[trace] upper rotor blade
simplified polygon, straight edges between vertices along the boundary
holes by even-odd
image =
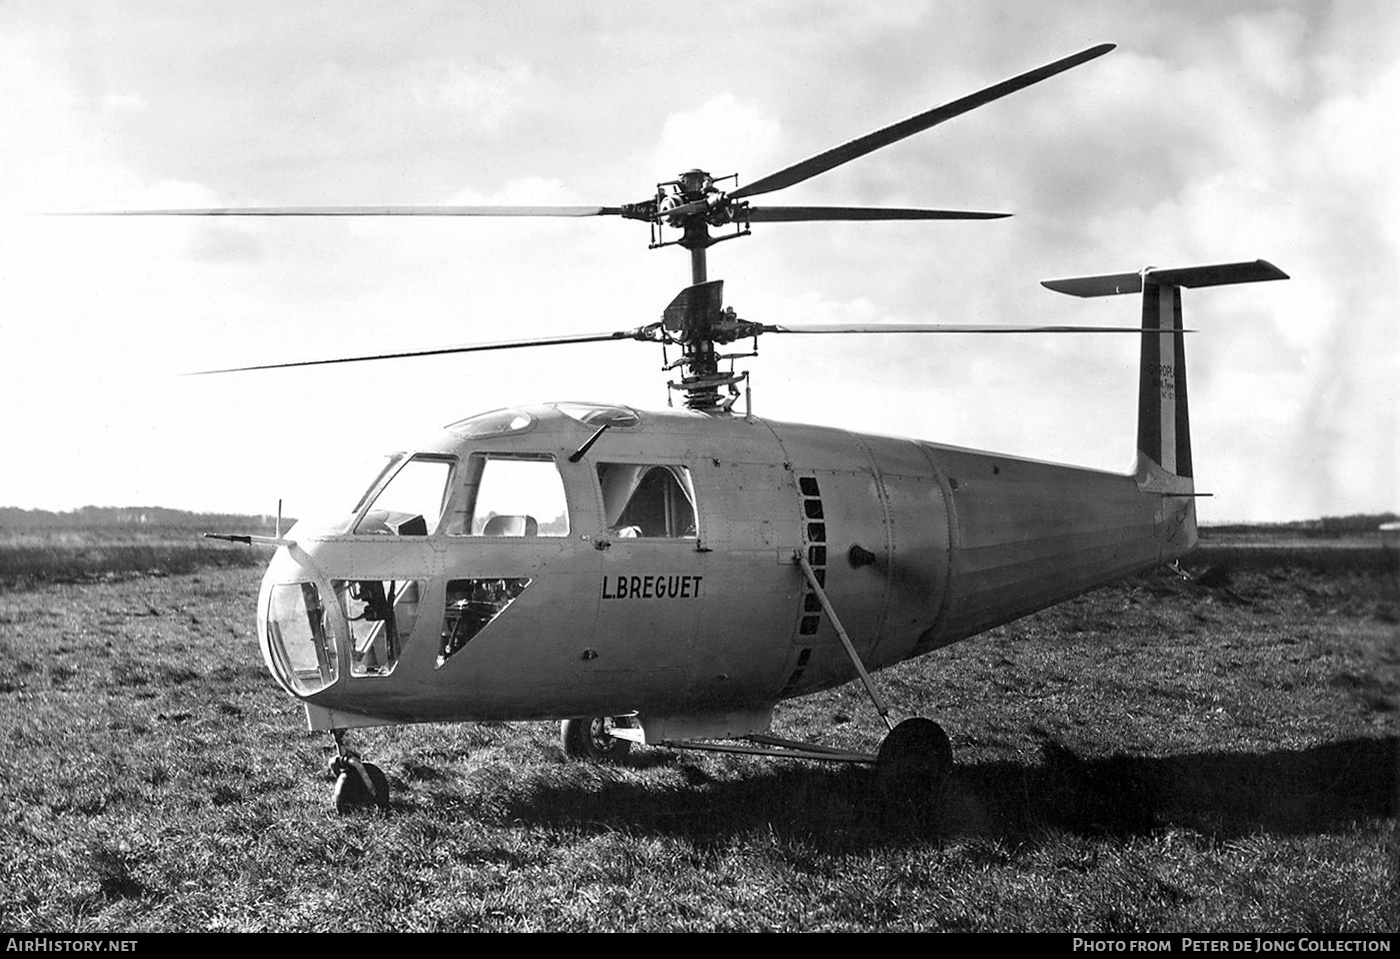
[[[423,350],[265,364],[233,368],[196,371],[185,374],[192,376],[325,365],[470,352],[608,341],[624,339],[647,339],[642,329],[637,330],[560,336],[488,343],[469,344]]]
[[[969,211],[892,208],[793,206],[766,206],[748,209],[746,219],[752,222],[854,221],[901,220],[977,220],[1010,217],[1009,213]]]
[[[620,215],[622,208],[594,206],[472,206],[428,205],[424,206],[314,206],[139,209],[95,211],[56,212],[50,215],[81,216],[259,216],[263,217],[294,216],[480,216],[525,217],[535,216],[578,217],[605,215]]]
[[[1104,43],[1022,74],[826,151],[762,178],[728,194],[736,200],[788,187],[1014,92],[1105,54],[1114,49],[1115,44]]]
[[[813,334],[853,333],[944,333],[977,334],[987,333],[1002,334],[1077,333],[1159,333],[1159,330],[1140,327],[1073,326],[1057,325],[968,325],[946,324],[866,324],[818,325],[763,324],[762,332]]]

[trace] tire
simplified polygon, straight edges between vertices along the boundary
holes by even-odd
[[[561,743],[566,757],[594,762],[621,762],[626,758],[633,746],[630,740],[614,737],[608,732],[615,724],[615,718],[605,716],[568,719],[561,722]]]
[[[920,803],[933,803],[941,798],[953,765],[951,744],[945,731],[934,721],[916,717],[901,722],[884,739],[877,754],[876,777],[880,790],[887,799]]]
[[[359,808],[375,807],[383,810],[388,808],[390,788],[387,778],[379,767],[371,763],[360,764],[370,782],[368,786],[358,770],[351,763],[337,776],[333,792],[333,801],[337,812],[342,815]]]

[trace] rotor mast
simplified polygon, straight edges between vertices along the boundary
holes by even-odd
[[[717,296],[718,303],[706,303],[707,309],[694,311],[694,315],[686,317],[691,324],[683,340],[681,388],[688,408],[711,414],[726,413],[733,400],[724,401],[719,394],[722,387],[732,387],[739,379],[732,374],[726,375],[719,372],[719,359],[713,334],[713,327],[723,301]],[[709,246],[718,241],[711,235],[708,222],[699,216],[692,216],[685,222],[681,245],[690,252],[692,289],[707,283],[707,253]],[[705,187],[714,190],[708,174],[704,174]],[[695,170],[686,176],[703,172]]]
[[[733,376],[721,376],[714,340],[711,334],[712,320],[711,311],[705,310],[687,318],[695,324],[687,329],[681,341],[683,345],[681,386],[688,408],[711,414],[719,413],[723,405],[720,395],[720,387],[733,383]],[[707,283],[707,249],[714,241],[705,221],[695,216],[685,225],[681,245],[690,252],[692,289]]]
[[[722,282],[709,282],[707,264],[707,248],[719,242],[749,234],[746,203],[733,203],[726,194],[715,187],[715,178],[705,170],[693,169],[681,174],[675,181],[659,184],[652,221],[658,231],[663,224],[681,229],[680,239],[662,243],[654,233],[652,248],[676,244],[690,252],[691,286],[675,298],[663,314],[663,337],[682,346],[681,358],[665,368],[681,368],[681,381],[669,385],[683,391],[687,408],[713,415],[728,413],[738,396],[736,385],[747,375],[719,370],[721,360],[734,357],[720,354],[716,347],[744,335],[725,328],[745,324],[722,306]],[[735,224],[735,232],[722,236],[712,235],[710,227]]]

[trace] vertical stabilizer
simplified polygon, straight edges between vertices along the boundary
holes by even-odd
[[[1160,331],[1160,335],[1143,335],[1141,352],[1138,409],[1137,449],[1168,472],[1183,477],[1193,477],[1192,468],[1182,316],[1181,288],[1177,285],[1154,282],[1149,275],[1142,290],[1142,325],[1144,329]]]
[[[1058,292],[1084,297],[1134,293],[1142,293],[1142,338],[1139,387],[1137,445],[1139,452],[1169,474],[1190,479],[1193,475],[1182,318],[1182,288],[1244,283],[1289,278],[1281,270],[1264,260],[1173,269],[1148,268],[1139,272],[1080,277],[1043,281],[1043,285]]]

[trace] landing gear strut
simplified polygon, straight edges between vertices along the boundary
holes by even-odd
[[[945,731],[935,721],[918,717],[907,719],[896,725],[889,718],[889,708],[875,687],[806,556],[800,550],[795,557],[809,585],[832,624],[877,711],[889,730],[879,749],[875,764],[877,783],[887,800],[936,801],[942,794],[953,765],[951,744]],[[873,554],[854,545],[850,552],[852,565],[871,565]]]
[[[389,804],[389,784],[386,776],[377,765],[362,761],[357,753],[346,748],[344,741],[344,730],[336,729],[331,731],[335,739],[337,754],[330,760],[329,770],[335,782],[333,789],[333,802],[338,814],[344,815],[357,808],[370,808],[387,809]]]

